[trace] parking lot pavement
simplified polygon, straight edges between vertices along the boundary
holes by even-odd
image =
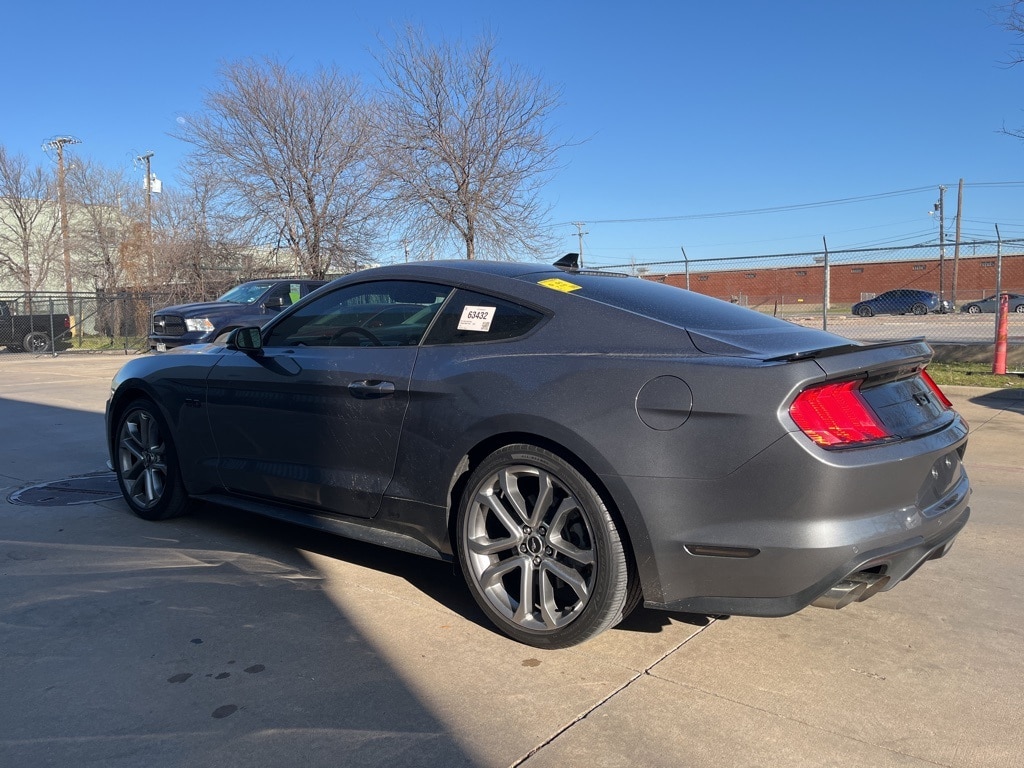
[[[82,503],[9,501],[34,484],[103,470],[102,410],[110,377],[123,357],[17,358],[0,365],[0,649],[0,764],[42,766],[312,766],[361,765],[583,766],[1024,766],[1024,612],[1021,585],[1024,401],[1006,392],[954,388],[948,393],[973,426],[966,462],[975,486],[972,520],[949,555],[890,592],[837,613],[813,608],[783,619],[709,618],[643,611],[582,647],[544,652],[508,641],[490,629],[457,576],[444,564],[206,506],[187,518],[151,524],[133,517],[119,499],[101,495]]]

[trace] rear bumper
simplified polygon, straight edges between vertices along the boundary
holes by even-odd
[[[868,594],[893,588],[928,560],[944,555],[969,518],[970,482],[960,460],[966,444],[966,425],[959,418],[948,429],[905,443],[857,451],[827,453],[807,445],[798,436],[781,440],[743,466],[719,479],[603,478],[627,523],[648,608],[697,613],[784,617],[813,604],[845,579],[884,577]],[[644,530],[628,526],[629,520],[643,520]]]
[[[884,578],[884,584],[878,591],[887,591],[915,573],[924,563],[945,556],[951,548],[956,537],[965,526],[970,515],[968,486],[962,502],[937,532],[928,538],[914,537],[898,545],[882,547],[855,555],[800,592],[790,595],[771,597],[737,597],[715,596],[689,597],[665,603],[645,602],[646,607],[658,609],[701,614],[776,617],[789,615],[799,611],[826,595],[836,586],[860,574],[871,574]],[[778,561],[813,558],[825,567],[836,558],[844,555],[843,551],[803,552],[790,551],[776,554],[771,559]],[[838,605],[824,606],[824,600],[820,607],[842,607]],[[870,591],[862,600],[876,593]]]

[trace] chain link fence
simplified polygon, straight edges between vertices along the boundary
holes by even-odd
[[[1021,297],[1011,299],[1007,330],[1007,361],[1016,370],[1024,369],[1024,240],[996,240],[955,245],[830,251],[706,259],[689,259],[632,266],[643,277],[729,301],[803,325],[821,328],[854,340],[869,342],[924,337],[935,347],[939,358],[992,362],[997,331],[996,297],[1001,291]],[[152,312],[172,304],[203,298],[169,288],[160,291],[80,294],[0,292],[0,356],[13,353],[57,354],[98,351],[147,352]]]
[[[119,351],[126,354],[149,351],[148,336],[153,311],[172,303],[173,293],[128,294],[34,293],[0,292],[0,358],[11,353],[54,354],[85,352]]]

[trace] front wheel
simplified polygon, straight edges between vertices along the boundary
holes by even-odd
[[[140,399],[130,404],[123,412],[118,422],[114,451],[115,469],[119,485],[126,502],[135,514],[146,520],[162,520],[179,516],[186,511],[187,497],[181,478],[177,456],[166,423],[155,405],[147,399]]]
[[[50,338],[46,333],[39,331],[33,331],[26,334],[22,345],[25,350],[29,352],[38,354],[47,352],[51,350],[51,343]]]
[[[1024,314],[1024,304],[1019,304],[1021,305],[1017,305],[1014,311],[1019,314]]]
[[[973,304],[966,307],[966,312],[970,314],[978,314],[982,311],[979,306]]]
[[[462,571],[476,601],[494,624],[512,639],[537,647],[560,648],[582,643],[620,621],[637,602],[636,574],[616,523],[597,491],[574,467],[556,455],[531,445],[517,444],[500,448],[485,459],[472,474],[459,507],[457,522],[458,552]]]
[[[915,303],[911,308],[912,314],[919,316],[926,315],[928,311],[926,306],[921,303]]]

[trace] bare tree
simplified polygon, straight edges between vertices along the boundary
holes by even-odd
[[[186,165],[184,183],[179,189],[165,190],[154,210],[154,245],[158,256],[159,276],[174,301],[192,301],[212,298],[240,280],[267,274],[268,259],[251,259],[250,233],[244,221],[227,214],[219,201],[222,192],[217,176],[202,166]],[[297,269],[290,259],[282,272],[293,275]],[[255,274],[254,263],[259,265]]]
[[[374,239],[375,195],[376,182],[368,163],[372,136],[367,119],[365,101],[357,82],[343,77],[336,69],[319,68],[310,76],[291,72],[284,63],[268,60],[242,60],[223,67],[221,87],[207,96],[204,112],[190,117],[177,136],[195,147],[192,160],[216,174],[225,194],[222,200],[239,221],[253,222],[265,247],[285,246],[310,277],[321,278],[332,269],[345,270],[368,252]]]
[[[995,22],[1014,35],[1019,44],[1024,38],[1024,0],[1013,0],[1007,3],[996,7],[992,15]],[[1011,50],[1007,65],[1012,67],[1024,62],[1024,49],[1018,47]],[[1007,129],[1004,125],[1000,132],[1018,138],[1024,138],[1024,129]]]
[[[496,61],[496,42],[485,34],[471,48],[458,43],[429,44],[421,30],[409,26],[393,45],[383,43],[385,51],[379,59],[384,79],[383,106],[377,113],[378,131],[385,145],[382,156],[397,217],[406,229],[406,237],[428,253],[457,243],[470,260],[482,252],[493,258],[510,258],[523,251],[538,253],[551,243],[544,233],[548,209],[538,193],[557,167],[557,153],[567,144],[556,141],[550,119],[561,101],[561,93],[518,67]]]
[[[140,185],[132,183],[124,169],[112,169],[85,158],[77,157],[67,173],[68,198],[71,203],[70,220],[75,255],[73,271],[78,281],[84,281],[91,287],[112,290],[121,285],[137,286],[146,280],[146,239],[143,202]]]
[[[59,250],[59,220],[53,200],[53,178],[40,166],[31,167],[24,155],[11,155],[0,145],[0,272],[12,276],[28,295],[46,284],[50,268]]]
[[[997,6],[994,13],[996,23],[1014,35],[1019,43],[1024,37],[1024,0],[1012,0],[1012,2]],[[1024,49],[1014,48],[1010,54],[1009,65],[1014,66],[1024,61]]]

